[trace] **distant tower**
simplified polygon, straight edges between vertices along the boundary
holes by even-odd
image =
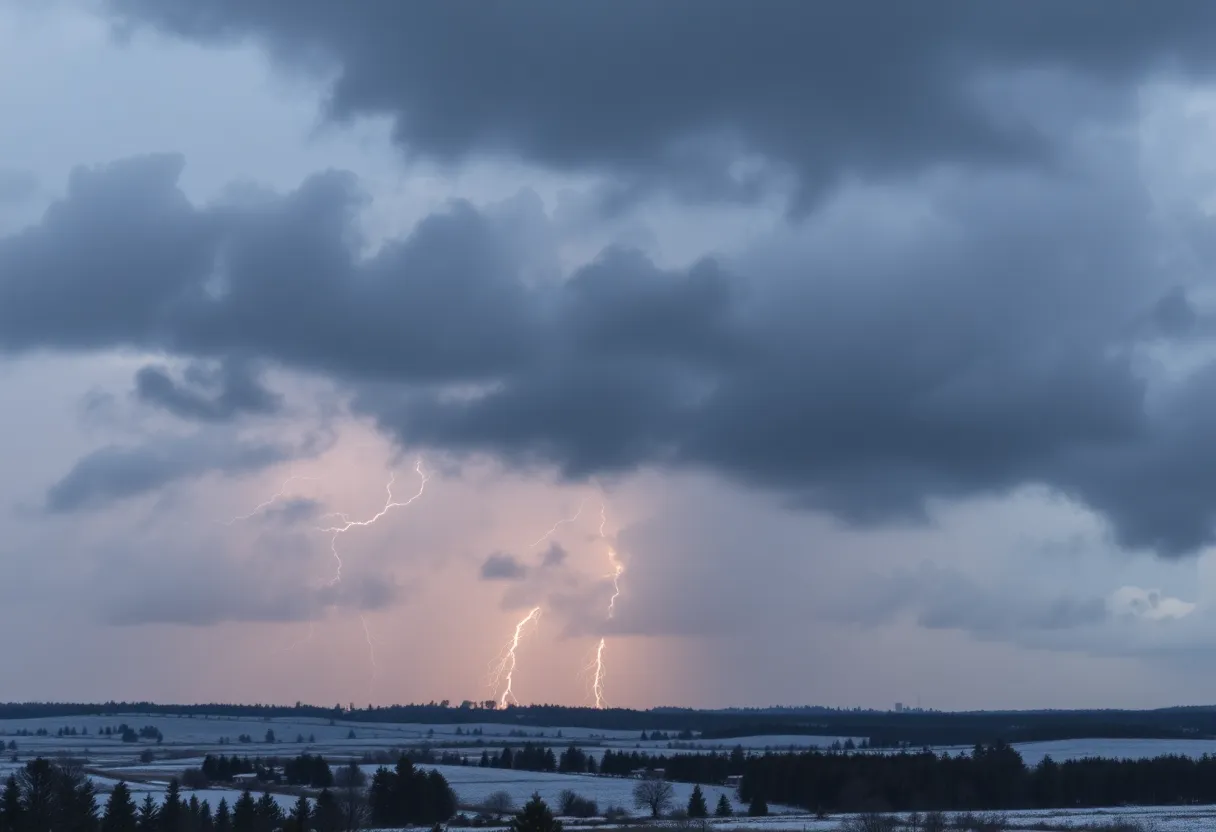
[[[897,713],[902,713],[904,709],[904,705],[900,702],[896,702],[893,710]]]

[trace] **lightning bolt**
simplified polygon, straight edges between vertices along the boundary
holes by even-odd
[[[607,542],[605,531],[606,521],[606,505],[601,501],[601,520],[599,528],[599,536],[606,543],[608,556],[612,571],[607,575],[612,581],[614,589],[607,608],[607,620],[613,619],[615,612],[615,605],[620,593],[620,578],[624,571],[624,566],[620,561],[613,546]],[[591,667],[593,674],[592,690],[595,700],[595,707],[602,710],[605,706],[604,689],[605,667],[603,658],[606,645],[606,638],[601,636]]]
[[[372,635],[365,615],[359,614],[368,647],[369,657],[372,670],[369,685],[369,700],[373,697],[375,680],[378,674],[378,665],[376,660],[375,647],[375,640]]]
[[[512,691],[513,674],[516,667],[517,659],[516,653],[525,627],[530,623],[537,622],[542,612],[541,607],[537,605],[516,625],[512,638],[504,650],[500,659],[492,671],[490,685],[492,689],[497,689],[501,680],[505,679],[505,686],[500,698],[500,707],[504,708],[512,701],[519,704]]]
[[[309,620],[309,627],[307,637],[296,641],[289,645],[286,649],[287,652],[291,651],[298,647],[311,642],[313,638],[315,627],[315,621]]]
[[[534,548],[552,536],[560,526],[572,523],[578,520],[583,510],[586,501],[585,499],[579,503],[578,509],[575,514],[568,518],[558,520],[552,527],[535,541],[528,546],[528,550]]]
[[[328,515],[339,517],[343,524],[324,528],[318,528],[317,531],[331,534],[331,552],[337,564],[335,575],[330,582],[330,587],[341,581],[343,562],[336,545],[338,536],[356,527],[370,526],[380,519],[392,509],[407,507],[423,496],[430,475],[424,470],[421,459],[417,459],[414,470],[421,477],[418,492],[407,500],[400,502],[394,500],[392,490],[395,480],[395,472],[391,475],[386,487],[387,496],[384,506],[373,516],[366,520],[355,521],[349,520],[347,514],[339,513]]]
[[[279,490],[267,500],[259,504],[252,510],[246,514],[233,517],[226,521],[215,521],[227,526],[231,526],[236,523],[241,521],[250,519],[266,509],[285,495],[289,484],[296,480],[303,480],[318,481],[319,478],[311,476],[292,476],[285,479]]]

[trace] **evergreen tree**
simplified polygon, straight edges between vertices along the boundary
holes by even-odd
[[[381,826],[398,825],[403,822],[399,798],[397,792],[397,777],[386,768],[380,767],[374,773],[368,793],[368,799],[372,823]]]
[[[98,825],[96,791],[92,783],[80,768],[73,766],[56,766],[57,779],[53,799],[55,803],[53,815],[55,819],[54,827],[57,832],[96,832]]]
[[[758,791],[757,791],[750,801],[748,809],[748,815],[754,817],[767,816],[769,812],[767,803]]]
[[[0,796],[0,832],[23,832],[25,825],[23,808],[20,789],[15,775],[10,775],[5,782],[4,792]]]
[[[159,819],[161,832],[185,832],[184,814],[186,808],[183,804],[180,793],[180,785],[177,779],[173,777],[168,784],[165,798],[161,806]]]
[[[702,819],[708,817],[708,807],[703,793],[699,784],[695,785],[688,802],[687,807],[687,814],[689,818],[698,819]]]
[[[214,822],[209,804],[207,800],[202,800],[198,805],[195,811],[196,817],[196,829],[200,832],[214,832]],[[191,800],[192,806],[194,805],[194,799]]]
[[[428,817],[424,819],[436,823],[446,822],[455,815],[457,808],[457,801],[455,793],[450,786],[446,778],[436,769],[432,769],[426,777],[426,786],[428,810]]]
[[[715,816],[720,818],[725,817],[729,817],[733,815],[733,808],[729,799],[725,793],[720,795],[715,810]]]
[[[268,790],[258,800],[255,805],[257,823],[256,828],[257,832],[273,832],[279,828],[283,821],[283,812]]]
[[[155,802],[150,794],[146,794],[143,802],[141,803],[137,818],[137,826],[138,832],[159,832],[159,813]]]
[[[512,819],[509,829],[513,832],[562,832],[562,823],[556,820],[548,806],[541,798],[539,793],[534,793],[532,797],[519,813]]]
[[[311,811],[309,801],[305,796],[301,795],[298,799],[285,826],[286,832],[309,832],[311,825]]]
[[[342,812],[332,792],[327,788],[321,791],[317,798],[313,814],[313,827],[316,832],[340,832],[341,828]]]
[[[138,828],[137,817],[137,807],[125,782],[120,782],[115,785],[107,802],[101,825],[102,832],[137,832]]]
[[[213,826],[215,832],[233,832],[232,825],[232,820],[228,804],[226,799],[221,798],[215,812]]]
[[[256,803],[247,788],[237,800],[234,805],[232,815],[232,832],[258,832]]]
[[[54,832],[56,824],[57,793],[60,789],[60,777],[54,766],[47,760],[39,758],[27,763],[17,774],[17,778],[22,800],[24,832]]]

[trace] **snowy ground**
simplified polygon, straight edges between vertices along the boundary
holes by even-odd
[[[334,759],[357,758],[368,752],[427,744],[436,749],[448,748],[475,761],[481,752],[478,741],[491,749],[507,744],[518,746],[527,741],[546,744],[558,750],[572,743],[597,756],[607,748],[665,753],[690,753],[729,749],[739,745],[752,752],[829,746],[838,736],[771,735],[685,742],[643,741],[635,731],[595,731],[570,727],[526,728],[526,736],[509,736],[514,726],[491,723],[458,726],[351,722],[295,718],[265,719],[127,714],[119,716],[0,720],[0,742],[16,741],[18,762],[13,764],[7,750],[0,758],[0,780],[35,755],[86,757],[86,766],[99,791],[108,792],[120,778],[127,781],[139,801],[147,794],[160,801],[169,778],[201,763],[203,753],[218,753],[289,757],[307,751]],[[519,806],[535,791],[553,805],[566,788],[597,802],[601,810],[616,805],[632,812],[634,779],[485,769],[474,766],[436,766],[449,780],[464,805],[476,805],[495,791],[506,790]],[[1024,812],[1007,814],[1011,827],[1078,826],[1124,819],[1144,821],[1160,832],[1216,829],[1216,806],[1064,812]],[[1141,758],[1170,754],[1197,756],[1216,753],[1216,740],[1087,739],[1017,744],[1017,748],[1031,766],[1049,754],[1056,761],[1090,756]],[[805,814],[786,813],[760,819],[740,818],[714,823],[724,830],[836,830],[842,818],[820,820]],[[126,743],[97,734],[106,727],[115,728],[123,722],[135,729],[151,724],[163,732],[163,743]],[[234,803],[241,792],[230,789],[210,789],[191,793],[215,807],[222,798]],[[734,796],[721,786],[704,788],[711,808],[723,792],[734,802]],[[673,784],[677,807],[687,802],[692,785]],[[48,729],[48,737],[16,737],[18,730]],[[58,737],[54,733],[61,727],[75,727],[78,736]],[[296,798],[281,793],[274,798],[286,809]],[[148,750],[156,756],[151,764],[140,763],[138,755]],[[273,745],[263,742],[269,728],[278,739]],[[236,740],[240,734],[249,734],[255,741],[247,745]],[[937,750],[968,751],[962,747]]]
[[[460,766],[429,766],[425,769],[434,768],[441,772],[456,792],[462,805],[476,806],[482,803],[488,795],[498,791],[507,791],[512,797],[516,806],[521,806],[536,792],[551,806],[558,804],[560,792],[568,789],[597,802],[601,812],[611,807],[619,807],[634,812],[633,789],[639,781],[629,778],[531,772]],[[721,794],[726,794],[738,811],[744,808],[735,801],[732,791],[723,787],[702,787],[709,807],[715,806]],[[686,805],[693,788],[692,784],[673,783],[675,805],[682,806]]]

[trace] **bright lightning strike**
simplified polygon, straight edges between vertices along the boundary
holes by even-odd
[[[595,699],[595,708],[600,709],[605,708],[604,691],[604,675],[603,654],[607,640],[602,637],[599,641],[592,664],[586,669],[593,673],[592,689]]]
[[[583,510],[586,501],[582,500],[579,505],[578,509],[575,514],[568,518],[559,520],[546,532],[527,547],[530,549],[534,548],[555,534],[560,526],[572,523],[578,520]]]
[[[500,707],[504,708],[511,702],[519,703],[512,690],[513,674],[516,667],[517,659],[516,653],[525,627],[530,623],[538,622],[542,611],[538,605],[532,609],[516,626],[513,636],[505,649],[501,658],[491,673],[491,689],[497,689],[500,682],[505,679],[505,686],[500,698]]]
[[[624,571],[624,566],[620,561],[612,545],[608,544],[604,529],[607,521],[605,504],[601,503],[601,520],[599,530],[600,538],[606,542],[609,561],[613,570],[607,577],[611,578],[613,585],[613,593],[608,604],[607,619],[611,620],[615,613],[615,604],[621,592],[619,580]],[[606,644],[606,639],[602,637],[598,645],[592,665],[593,673],[592,691],[595,699],[595,707],[602,710],[605,706],[604,689],[605,670],[603,656]]]
[[[238,522],[250,519],[258,514],[268,508],[278,500],[285,496],[289,484],[297,480],[303,480],[316,481],[320,478],[309,476],[291,476],[283,482],[278,492],[265,501],[259,504],[247,514],[233,517],[226,521],[217,521],[226,526],[231,526]]]
[[[395,480],[395,472],[386,486],[387,497],[383,508],[369,519],[360,521],[349,520],[345,514],[339,513],[329,516],[336,516],[342,518],[342,525],[316,529],[322,532],[331,533],[331,552],[337,564],[336,572],[330,583],[331,587],[341,581],[343,561],[337,550],[336,543],[338,536],[355,527],[371,526],[392,509],[407,507],[422,496],[430,476],[423,468],[422,461],[418,459],[414,469],[421,479],[418,492],[407,500],[400,502],[394,500],[392,490]]]

